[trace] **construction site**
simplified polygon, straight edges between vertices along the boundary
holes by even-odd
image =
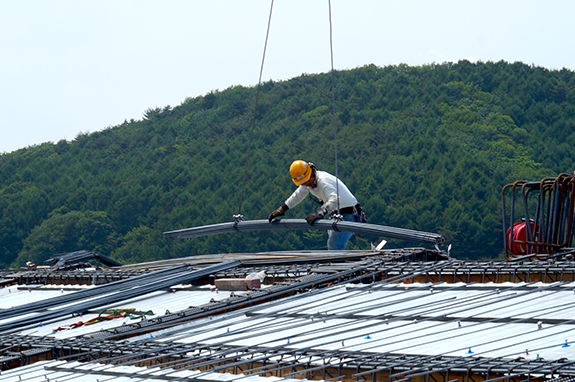
[[[246,221],[241,214],[253,130],[262,75],[260,71],[238,212],[231,222],[166,231],[159,240],[192,240],[199,236],[220,235],[224,241],[247,232],[294,230],[312,230],[365,235],[377,243],[367,250],[275,251],[252,253],[217,253],[127,265],[87,249],[55,255],[44,264],[31,264],[18,269],[0,270],[0,381],[54,382],[193,381],[288,382],[292,381],[453,382],[575,382],[575,268],[573,238],[575,199],[575,177],[565,174],[539,181],[519,181],[502,187],[502,255],[500,260],[471,261],[453,258],[451,245],[440,234],[372,224],[363,221],[359,203],[338,177],[334,71],[330,8],[330,37],[335,163],[335,176],[315,169],[311,162],[295,161],[290,169],[293,183],[315,189],[326,178],[335,182],[337,209],[324,197],[321,208],[304,219],[282,219],[284,214],[308,195],[297,191],[267,219]],[[414,245],[385,247],[387,239]],[[340,206],[339,201],[346,198],[353,202]],[[357,220],[345,221],[345,213]]]
[[[365,251],[304,251],[206,255],[127,265],[86,250],[55,256],[44,265],[0,271],[0,381],[222,381],[288,380],[423,382],[567,381],[575,378],[574,346],[575,266],[572,243],[574,177],[564,175],[539,182],[519,182],[503,187],[503,218],[506,261],[463,261],[452,258],[440,235],[358,223],[347,225],[346,229],[422,242],[423,246],[391,249],[375,248]],[[262,222],[237,222],[166,232],[164,238],[174,240],[203,235],[258,229]],[[304,229],[306,221],[296,219],[267,224],[268,229]],[[528,199],[537,193],[536,203]]]

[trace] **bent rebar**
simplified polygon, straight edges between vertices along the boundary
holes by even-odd
[[[266,220],[255,220],[223,223],[189,228],[166,232],[163,235],[165,239],[171,240],[184,239],[221,234],[238,232],[261,231],[284,230],[311,229],[327,231],[334,229],[334,223],[339,231],[352,232],[358,234],[363,234],[409,241],[433,244],[440,244],[444,242],[444,238],[440,234],[372,224],[342,221],[318,220],[312,225],[307,224],[306,219],[283,219],[270,223]]]
[[[503,239],[507,260],[524,259],[546,258],[571,246],[574,234],[573,230],[575,217],[575,175],[560,174],[554,178],[545,178],[538,182],[532,182],[520,181],[504,186],[502,190],[503,228]],[[522,223],[515,221],[515,208],[520,206],[516,206],[516,193],[519,189],[522,201],[523,213]],[[529,195],[533,192],[538,193],[537,200],[529,200]],[[506,199],[510,199],[511,204],[509,212],[506,205]],[[529,212],[532,208],[536,209],[534,215]],[[516,229],[520,230],[515,234]]]

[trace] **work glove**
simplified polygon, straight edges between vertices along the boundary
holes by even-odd
[[[316,213],[312,213],[308,215],[305,220],[306,220],[309,225],[312,225],[315,221],[323,218],[323,215],[321,215]]]
[[[284,211],[283,207],[279,207],[279,208],[273,211],[268,217],[269,222],[271,223],[274,218],[285,215],[285,211]]]

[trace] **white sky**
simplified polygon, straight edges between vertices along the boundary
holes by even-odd
[[[0,0],[0,153],[48,141],[73,140],[79,132],[91,132],[122,123],[126,119],[140,119],[147,108],[179,105],[188,97],[194,97],[235,85],[254,86],[258,80],[271,1],[265,0]],[[335,69],[350,69],[372,63],[381,66],[401,64],[418,65],[465,59],[472,61],[519,61],[552,69],[568,68],[575,71],[575,0],[484,0],[478,1],[456,0],[332,0]],[[263,80],[289,79],[304,73],[328,72],[330,68],[328,0],[275,0]]]

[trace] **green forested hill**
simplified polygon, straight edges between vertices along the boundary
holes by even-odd
[[[500,191],[505,184],[521,179],[535,180],[573,170],[575,137],[575,73],[568,70],[549,70],[520,63],[473,63],[464,61],[415,67],[403,65],[384,67],[369,66],[335,73],[339,174],[365,207],[371,223],[442,233],[458,258],[496,258],[502,251]],[[28,260],[40,262],[56,253],[88,249],[128,262],[213,253],[325,248],[325,233],[306,231],[222,235],[177,242],[164,241],[162,231],[229,221],[238,210],[256,89],[238,86],[185,100],[180,106],[147,110],[142,121],[130,121],[92,134],[79,134],[72,142],[47,143],[0,155],[0,266],[19,265]],[[246,219],[263,219],[295,189],[287,171],[294,158],[312,161],[322,170],[335,171],[331,101],[331,74],[303,75],[285,82],[267,82],[261,88],[242,212]],[[304,217],[313,207],[307,202],[288,212],[288,217]],[[350,244],[351,249],[368,248],[371,237],[355,238]],[[420,245],[392,242],[388,245]]]

